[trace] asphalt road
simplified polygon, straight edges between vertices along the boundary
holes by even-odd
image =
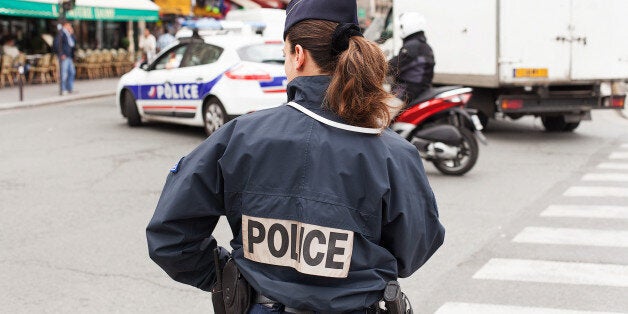
[[[539,121],[531,118],[514,121],[493,121],[486,132],[490,145],[480,147],[481,153],[477,166],[464,177],[445,177],[428,164],[426,169],[438,201],[442,220],[447,229],[445,244],[425,266],[402,284],[418,313],[567,313],[560,310],[599,312],[628,312],[628,184],[621,167],[627,165],[628,121],[613,112],[594,112],[593,121],[584,123],[574,133],[560,134],[545,133]],[[111,97],[79,103],[0,111],[0,216],[0,311],[8,313],[51,312],[211,313],[211,302],[208,294],[172,281],[148,258],[144,230],[151,216],[170,166],[205,139],[202,129],[158,124],[130,129],[119,115]],[[231,232],[222,222],[217,229],[218,242],[227,247]]]

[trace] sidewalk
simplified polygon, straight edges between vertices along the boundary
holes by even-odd
[[[113,96],[116,92],[116,88],[119,78],[109,78],[111,79],[85,80],[75,81],[74,89],[75,93],[70,94],[63,96],[59,96],[59,84],[41,84],[25,85],[23,89],[23,102],[19,101],[19,86],[0,88],[0,110],[60,103],[86,99],[109,96]]]

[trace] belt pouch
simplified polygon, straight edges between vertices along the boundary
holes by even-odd
[[[223,272],[221,268],[220,259],[220,249],[216,248],[214,251],[214,258],[216,277],[216,282],[212,288],[211,292],[212,294],[212,302],[214,309],[214,314],[227,314],[225,307],[224,299],[223,294],[223,286],[222,282]]]
[[[233,259],[229,259],[223,270],[222,291],[226,313],[248,313],[252,300],[253,290],[249,284],[239,271]]]

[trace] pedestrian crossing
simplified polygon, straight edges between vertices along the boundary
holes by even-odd
[[[621,250],[619,254],[626,254],[628,247],[628,228],[624,228],[628,219],[628,143],[618,145],[618,150],[613,152],[602,162],[594,166],[591,172],[584,174],[578,183],[565,189],[562,194],[555,197],[553,203],[546,207],[539,215],[538,225],[526,226],[509,240],[507,246],[525,245],[530,246],[539,246],[540,250],[550,250],[557,249],[575,252],[579,250],[595,248]],[[597,257],[588,263],[578,260],[544,260],[535,256],[515,258],[504,258],[497,256],[491,258],[472,275],[472,281],[479,283],[487,281],[510,282],[519,285],[560,285],[625,289],[628,299],[628,259],[624,263],[621,259],[608,262],[602,257]],[[518,304],[522,301],[514,298],[510,304],[505,304],[502,298],[494,304],[487,302],[446,302],[434,313],[439,314],[495,314],[499,313],[530,314],[546,313],[551,314],[618,314],[618,312],[594,311],[580,311],[575,309],[526,306]],[[490,300],[492,296],[481,296],[483,301]],[[534,300],[528,300],[525,305],[534,304]],[[569,228],[564,227],[567,220],[571,224]],[[574,222],[582,226],[573,226]],[[628,313],[628,308],[621,312]]]

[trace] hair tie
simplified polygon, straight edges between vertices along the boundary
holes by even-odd
[[[355,24],[351,23],[340,23],[336,28],[333,34],[331,46],[332,46],[332,53],[335,57],[340,54],[344,51],[348,49],[349,45],[349,41],[351,37],[356,36],[363,37],[359,27]]]

